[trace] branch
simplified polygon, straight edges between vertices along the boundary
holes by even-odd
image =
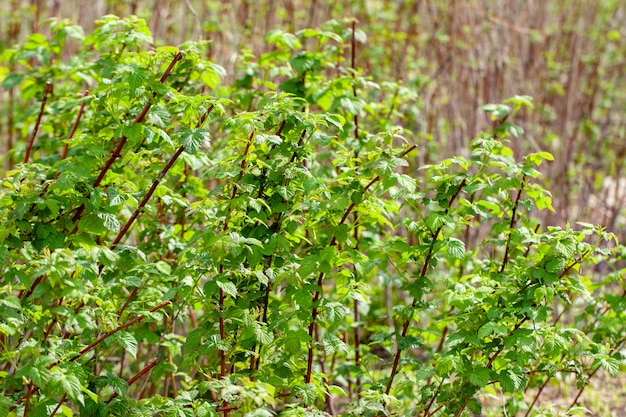
[[[320,273],[317,280],[317,287],[320,288],[316,290],[312,302],[313,306],[312,313],[312,320],[309,325],[308,332],[310,340],[313,341],[314,332],[318,311],[317,303],[321,297],[323,292],[322,286],[325,273],[321,272]],[[311,341],[309,345],[307,363],[307,371],[305,377],[306,383],[310,383],[311,379],[313,359],[313,345]],[[342,217],[338,225],[339,226],[343,225],[356,205],[353,201],[350,205]],[[376,182],[380,181],[380,176],[377,176],[370,181],[364,189],[363,193],[365,194]],[[404,157],[418,147],[413,145],[402,153],[400,157]],[[328,246],[335,246],[337,243],[337,237],[334,233]]]
[[[438,237],[443,227],[442,224],[432,235],[432,240],[430,246],[420,273],[420,279],[424,278],[433,255],[434,247]],[[389,380],[385,390],[385,394],[389,395],[393,381],[393,380],[398,371],[399,362],[402,350],[397,343],[396,353],[392,367]],[[445,211],[447,215],[453,203],[467,183],[465,178],[460,182],[455,193],[451,198]],[[402,329],[401,334],[401,338],[405,338],[412,320],[408,318],[404,323]],[[414,298],[412,305],[415,306],[418,300]]]
[[[122,136],[117,146],[111,154],[109,158],[104,165],[93,185],[94,188],[99,187],[106,174],[109,170],[117,158],[121,156],[121,151],[127,140],[127,136]],[[159,80],[162,84],[171,73],[174,66],[177,62],[183,58],[183,53],[179,52],[174,57],[168,67],[162,75]],[[132,124],[142,123],[152,105],[152,101],[151,100],[147,102],[142,111],[135,119]],[[72,220],[75,224],[80,219],[86,205],[82,204],[78,209]],[[156,97],[156,92],[154,92],[152,98]]]
[[[49,94],[52,92],[52,83],[48,80],[44,88],[43,97],[41,105],[32,134],[27,144],[23,163],[28,163],[30,158],[32,148],[37,134],[39,129]]]

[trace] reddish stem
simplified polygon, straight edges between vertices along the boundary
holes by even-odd
[[[109,170],[117,158],[121,156],[121,151],[127,140],[127,136],[122,136],[117,146],[111,154],[109,158],[104,165],[93,185],[94,188],[99,187],[106,174]],[[161,77],[159,82],[163,83],[170,74],[175,64],[183,58],[183,53],[179,52],[175,56]],[[134,119],[133,124],[141,123],[145,118],[152,105],[152,101],[148,101],[139,115]],[[83,203],[78,209],[72,220],[75,224],[79,220],[85,208]],[[156,92],[153,92],[152,98],[156,97]]]
[[[49,94],[52,92],[52,83],[48,80],[44,88],[43,97],[41,105],[33,131],[29,140],[27,144],[23,163],[28,163],[29,161],[33,145],[39,129]]]
[[[80,108],[72,127],[68,135],[68,139],[72,139],[76,131],[83,114],[86,105],[86,101],[82,101]],[[66,143],[62,152],[61,159],[62,160],[66,159],[69,147],[69,143]],[[89,92],[85,91],[83,97],[87,97]],[[59,176],[59,172],[55,177],[56,180]]]
[[[432,240],[430,246],[420,273],[420,279],[425,277],[429,264],[432,257],[435,244],[443,226],[440,226],[432,235]],[[398,371],[399,362],[402,351],[399,344],[397,344],[396,352],[389,380],[385,390],[385,394],[389,395],[394,378]],[[460,193],[463,188],[466,184],[466,180],[464,178],[457,188],[456,192],[451,198],[445,211],[446,215],[448,213],[453,203]],[[404,323],[402,328],[401,335],[402,338],[406,337],[409,328],[412,321],[411,319],[407,319]],[[416,306],[417,299],[414,299],[412,305]]]
[[[73,362],[83,356],[102,342],[109,337],[118,332],[129,327],[134,324],[144,319],[145,315],[142,314],[118,326],[117,328],[102,335],[94,341],[84,348],[75,356],[68,361]],[[154,307],[149,310],[151,313],[158,310],[171,304],[171,301],[165,301]],[[60,362],[56,362],[48,367],[50,368],[58,364]]]
[[[159,359],[156,359],[145,367],[130,379],[128,380],[127,385],[130,386],[136,382],[136,381],[147,373],[159,363]],[[112,400],[118,396],[118,395],[117,391],[116,393],[112,394],[106,402],[107,404],[111,402]]]
[[[318,314],[318,308],[317,304],[323,293],[322,284],[323,286],[324,273],[320,272],[316,283],[318,288],[315,291],[312,302],[313,306],[311,315],[312,319],[308,329],[308,334],[311,341],[309,345],[307,363],[307,371],[305,377],[305,381],[307,384],[311,382],[312,367],[313,361],[313,340],[316,321]],[[352,211],[356,207],[356,203],[351,203],[339,222],[337,226],[343,225]],[[363,192],[364,195],[374,184],[380,180],[380,176],[377,176],[368,183]],[[414,145],[402,153],[400,157],[404,157],[418,147]],[[337,235],[334,233],[328,246],[335,246],[337,243]]]

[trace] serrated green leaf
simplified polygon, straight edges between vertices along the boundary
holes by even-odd
[[[187,334],[185,344],[186,349],[193,350],[199,346],[202,340],[206,333],[205,329],[201,327],[194,329]]]
[[[113,374],[109,374],[106,378],[107,383],[113,390],[115,392],[120,395],[125,395],[128,387],[127,383],[124,379],[120,378]]]
[[[476,415],[482,415],[482,406],[480,402],[475,398],[471,398],[467,403],[467,408],[471,411]]]
[[[299,269],[299,273],[302,278],[308,277],[312,272],[317,270],[318,266],[318,255],[309,255],[301,260]]]
[[[409,192],[413,192],[416,190],[417,184],[417,180],[407,175],[403,174],[397,174],[396,177],[399,185],[407,191]]]
[[[310,406],[315,402],[317,396],[316,392],[317,390],[315,385],[311,383],[306,384],[297,386],[295,390],[296,395],[300,397],[302,401],[305,405]]]
[[[343,130],[343,126],[345,125],[345,118],[339,114],[335,113],[331,114],[327,114],[325,117],[325,120],[336,127],[341,130]]]
[[[216,88],[219,84],[220,80],[220,76],[211,68],[208,68],[201,72],[200,77],[203,82],[208,86],[211,88]]]
[[[82,218],[78,223],[78,229],[84,232],[99,235],[107,232],[108,230],[104,225],[103,220],[96,214],[91,214]]]
[[[602,369],[609,373],[612,377],[616,377],[618,375],[620,362],[616,359],[612,357],[608,356],[604,356],[597,359],[597,363],[602,367]]]
[[[435,233],[434,232],[445,224],[446,220],[445,216],[439,213],[435,212],[433,212],[428,215],[424,220],[424,221],[431,232]]]
[[[472,370],[470,374],[467,377],[468,381],[473,385],[481,387],[485,386],[490,382],[491,376],[492,371],[487,368],[477,368]]]
[[[363,101],[351,96],[346,96],[338,98],[338,107],[344,110],[344,111],[353,115],[358,115],[364,107],[364,103]]]
[[[134,123],[129,126],[125,125],[122,129],[122,134],[128,138],[132,143],[139,143],[143,137],[143,132],[144,126],[138,123]]]
[[[461,240],[454,238],[449,238],[446,242],[446,249],[447,253],[457,259],[462,259],[465,254],[465,248],[464,244]]]
[[[201,128],[197,128],[195,129],[181,129],[181,134],[180,143],[184,146],[186,151],[190,153],[194,153],[199,149],[204,146],[208,146],[210,139],[210,134],[208,131]]]
[[[254,331],[257,342],[261,344],[266,345],[270,343],[274,340],[274,337],[272,333],[268,331],[266,327],[262,326],[258,325],[260,326],[255,326]]]
[[[133,335],[126,331],[120,331],[116,333],[116,339],[125,350],[134,358],[136,357],[138,344],[137,341]]]
[[[3,89],[6,91],[20,84],[24,78],[24,74],[12,73],[11,73],[3,80],[2,85]]]
[[[303,73],[312,69],[316,66],[317,61],[310,53],[306,52],[300,52],[291,58],[290,61],[291,66],[299,73]]]
[[[134,67],[130,69],[130,70],[126,78],[126,80],[130,88],[134,90],[143,86],[146,82],[148,78],[146,70],[142,68]]]
[[[233,283],[222,278],[219,278],[215,280],[215,281],[218,287],[231,297],[236,298],[238,293],[237,288],[234,283]]]
[[[121,226],[115,215],[108,213],[98,213],[98,217],[103,220],[103,224],[106,229],[113,232],[117,232],[120,230]]]
[[[500,383],[502,387],[505,392],[511,392],[520,391],[524,389],[526,384],[526,379],[522,372],[519,374],[509,369],[510,370],[505,370],[500,373]]]
[[[550,273],[554,274],[559,273],[564,269],[565,265],[565,260],[561,258],[552,258],[546,263],[545,270]]]

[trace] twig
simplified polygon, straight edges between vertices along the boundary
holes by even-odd
[[[323,290],[322,286],[325,274],[321,271],[317,280],[317,288],[314,294],[312,302],[313,307],[311,315],[312,319],[308,329],[309,337],[311,341],[309,345],[307,363],[307,369],[305,377],[305,382],[310,383],[311,379],[313,360],[313,345],[312,341],[314,337],[314,332],[317,320],[318,310],[317,304],[323,294]],[[356,207],[356,203],[352,202],[339,221],[338,226],[343,225],[352,211]],[[380,176],[377,176],[367,184],[363,191],[363,195],[376,183],[380,180]],[[418,147],[413,145],[401,154],[400,158],[404,157]],[[328,246],[335,246],[337,243],[337,235],[334,233]]]
[[[113,151],[101,170],[93,185],[94,188],[99,187],[107,172],[109,171],[115,160],[121,156],[121,151],[127,140],[127,136],[123,135],[121,138],[117,146]],[[160,78],[162,84],[171,73],[174,66],[177,62],[183,58],[183,52],[178,52]],[[133,124],[141,123],[145,118],[152,105],[152,101],[150,99],[146,104],[140,114],[134,119]],[[75,224],[80,219],[84,210],[85,206],[83,203],[77,210],[72,220]],[[153,92],[152,98],[156,97],[156,92]],[[78,229],[75,228],[74,231]]]
[[[23,163],[28,163],[29,161],[33,145],[40,126],[43,115],[49,94],[52,92],[52,83],[49,81],[47,81],[44,90],[43,97],[41,105],[32,134],[27,144]]]
[[[431,236],[432,240],[427,254],[425,258],[424,263],[420,272],[420,279],[423,279],[426,275],[427,270],[433,255],[434,247],[438,237],[443,227],[441,224]],[[394,378],[398,371],[399,362],[402,351],[398,342],[396,345],[396,352],[388,383],[385,390],[385,394],[389,395]],[[445,211],[447,215],[453,203],[467,183],[464,178],[459,185],[455,193],[448,202],[448,206]],[[401,337],[405,338],[412,320],[410,319],[406,319],[401,330]],[[414,299],[412,304],[415,306],[418,299]]]

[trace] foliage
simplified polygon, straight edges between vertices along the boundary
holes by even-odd
[[[68,22],[53,21],[50,38],[34,33],[27,42],[7,52],[8,62],[19,69],[7,75],[2,84],[30,102],[16,121],[25,139],[6,156],[15,163],[0,185],[0,316],[2,415],[239,415],[480,415],[485,396],[501,396],[505,415],[531,415],[543,388],[571,374],[579,393],[565,413],[578,414],[580,394],[599,368],[615,376],[622,362],[624,302],[620,264],[624,251],[604,229],[588,224],[560,227],[539,224],[533,216],[540,210],[553,210],[550,193],[540,185],[538,166],[553,158],[547,151],[515,156],[509,144],[525,136],[514,116],[533,107],[530,97],[520,96],[482,108],[493,119],[493,129],[474,138],[467,153],[417,168],[406,157],[427,149],[407,143],[408,130],[394,124],[394,108],[411,100],[410,94],[374,101],[380,89],[400,90],[401,83],[380,85],[365,76],[346,55],[367,39],[354,22],[332,21],[319,28],[290,33],[278,30],[267,33],[268,52],[257,57],[248,50],[238,66],[233,85],[220,85],[225,69],[205,59],[207,44],[189,42],[177,47],[150,48],[151,34],[142,19],[104,16],[90,35]],[[61,52],[70,38],[82,44],[80,52],[65,61]],[[605,272],[600,279],[594,274],[600,262]]]

